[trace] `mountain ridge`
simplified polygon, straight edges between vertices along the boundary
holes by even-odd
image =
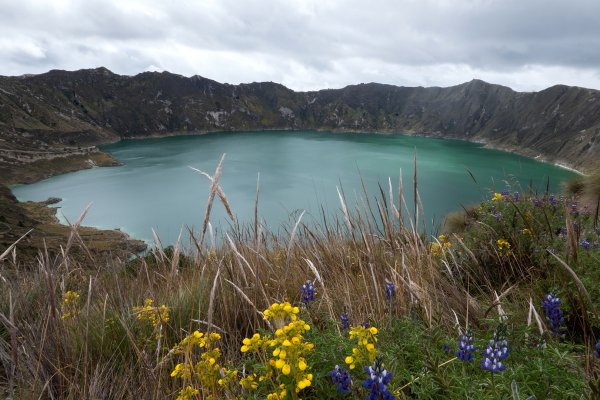
[[[236,84],[221,83],[198,75],[188,77],[168,72],[145,72],[132,76],[118,75],[103,67],[74,71],[52,70],[42,74],[0,78],[0,147],[5,150],[0,158],[0,171],[8,165],[27,161],[23,155],[27,151],[68,151],[129,138],[139,138],[213,131],[316,129],[338,131],[394,132],[473,141],[584,170],[592,168],[600,155],[600,90],[558,85],[536,92],[518,92],[506,86],[491,84],[478,79],[448,87],[404,87],[372,82],[348,86],[338,89],[297,92],[275,82],[259,82]]]

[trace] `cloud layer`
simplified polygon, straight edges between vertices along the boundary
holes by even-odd
[[[557,83],[600,88],[600,3],[596,0],[393,0],[367,1],[279,0],[203,0],[199,1],[129,0],[125,1],[89,0],[19,0],[0,0],[0,75],[15,75],[44,72],[50,69],[77,69],[104,66],[117,73],[133,75],[146,70],[166,70],[188,76],[197,74],[223,82],[277,81],[297,90],[318,89],[372,81],[409,86],[448,86],[477,78],[523,90],[538,90]]]

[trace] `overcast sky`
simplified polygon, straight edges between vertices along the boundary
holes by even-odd
[[[104,66],[116,73],[132,75],[145,71],[169,71],[188,76],[199,75],[222,82],[275,81],[297,90],[336,88],[363,82],[376,82],[407,86],[450,86],[477,78],[523,91],[539,90],[558,83],[600,89],[600,0],[241,0],[200,0],[194,1],[132,0],[0,0],[0,75],[16,75],[45,72],[51,69],[72,70]]]

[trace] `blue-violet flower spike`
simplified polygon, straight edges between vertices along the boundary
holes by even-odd
[[[557,296],[557,292],[551,292],[545,296],[542,302],[542,306],[551,332],[556,335],[562,334],[564,323],[563,311],[560,309],[561,301]]]
[[[340,393],[344,394],[349,392],[351,387],[351,380],[348,372],[336,365],[334,369],[329,373],[333,381],[337,386],[336,390]]]
[[[301,300],[306,306],[310,302],[315,300],[315,298],[316,292],[312,281],[308,280],[302,285],[301,290]]]
[[[342,329],[348,330],[349,328],[350,330],[350,323],[348,314],[345,312],[343,312],[340,316],[340,322]]]
[[[372,366],[365,367],[368,377],[363,383],[364,387],[370,390],[369,395],[365,398],[368,400],[395,400],[396,398],[389,390],[387,387],[391,379],[391,373],[384,369],[381,359],[378,356]]]
[[[473,345],[474,339],[473,334],[469,328],[465,334],[460,336],[457,345],[459,350],[454,353],[459,359],[465,362],[473,362],[473,354],[477,347]]]
[[[508,357],[509,353],[508,344],[507,340],[496,332],[492,340],[489,341],[487,347],[482,352],[484,357],[481,364],[482,369],[491,371],[493,373],[500,372],[506,369],[506,366],[501,362]]]
[[[395,289],[395,285],[391,282],[387,281],[385,287],[385,296],[387,301],[390,301],[395,298],[395,293],[396,295]]]

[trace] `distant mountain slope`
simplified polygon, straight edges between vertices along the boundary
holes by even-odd
[[[141,137],[202,131],[282,129],[312,129],[402,132],[483,142],[495,147],[518,151],[529,156],[540,156],[548,161],[563,162],[578,168],[588,168],[600,159],[600,91],[558,85],[539,92],[523,93],[477,80],[447,88],[400,87],[372,83],[312,92],[295,92],[277,83],[223,84],[197,76],[189,78],[169,73],[143,73],[132,77],[117,75],[104,68],[70,72],[54,70],[44,74],[19,77],[0,77],[0,149],[14,151],[5,153],[5,157],[23,151],[92,146],[126,137]]]

